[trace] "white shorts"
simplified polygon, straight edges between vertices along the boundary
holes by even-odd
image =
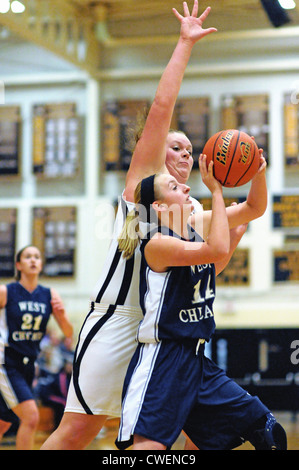
[[[111,417],[121,417],[121,401],[124,378],[130,361],[137,347],[136,336],[138,326],[143,317],[141,310],[133,307],[117,306],[111,315],[111,305],[95,304],[94,310],[89,314],[81,331],[77,348],[73,374],[69,389],[65,411],[87,414],[104,415]]]

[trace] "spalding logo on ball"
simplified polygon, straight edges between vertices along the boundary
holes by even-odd
[[[257,145],[253,139],[246,133],[235,129],[227,129],[219,132],[210,138],[205,145],[202,153],[207,156],[207,165],[212,159],[214,163],[214,176],[224,187],[234,187],[243,185],[249,182],[257,172],[260,165],[260,157]]]

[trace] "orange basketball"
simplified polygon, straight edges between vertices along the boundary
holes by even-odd
[[[241,186],[250,181],[257,172],[260,165],[260,158],[258,148],[254,140],[248,135],[240,130],[228,129],[219,132],[211,137],[206,143],[202,153],[207,156],[207,165],[212,159],[214,163],[214,176],[224,187],[232,187]]]

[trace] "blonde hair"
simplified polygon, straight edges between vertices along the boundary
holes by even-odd
[[[150,109],[149,107],[145,107],[137,113],[136,124],[134,128],[135,129],[130,129],[128,135],[128,150],[132,153],[134,152],[135,148],[141,137],[144,129],[145,125]],[[168,132],[168,134],[179,133],[186,136],[187,137],[186,133],[182,130],[171,128],[170,128]]]
[[[121,232],[118,238],[118,247],[121,252],[123,257],[127,259],[131,258],[133,256],[134,252],[144,235],[140,230],[140,215],[138,209],[138,205],[141,205],[141,188],[142,180],[137,185],[134,194],[134,200],[136,207],[128,213]],[[159,174],[157,174],[154,179],[154,189],[155,197],[158,199],[156,200],[164,198],[157,183],[157,179],[156,176],[159,176]],[[142,207],[139,208],[142,210]]]
[[[122,251],[122,256],[127,259],[131,258],[142,237],[139,226],[139,212],[135,208],[128,213],[121,232],[118,238],[118,246],[120,251]],[[141,180],[136,187],[134,194],[134,200],[136,205],[140,203],[141,199]]]

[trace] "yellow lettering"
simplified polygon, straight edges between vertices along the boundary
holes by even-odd
[[[241,157],[239,161],[240,162],[241,162],[244,164],[250,164],[251,160],[251,144],[247,142],[248,143],[241,141],[243,142],[240,142]]]
[[[221,137],[222,141],[223,141],[222,145],[219,145],[219,152],[217,152],[216,156],[216,160],[220,163],[226,166],[227,154],[230,142],[233,136],[233,132],[231,131],[230,131],[223,137]]]

